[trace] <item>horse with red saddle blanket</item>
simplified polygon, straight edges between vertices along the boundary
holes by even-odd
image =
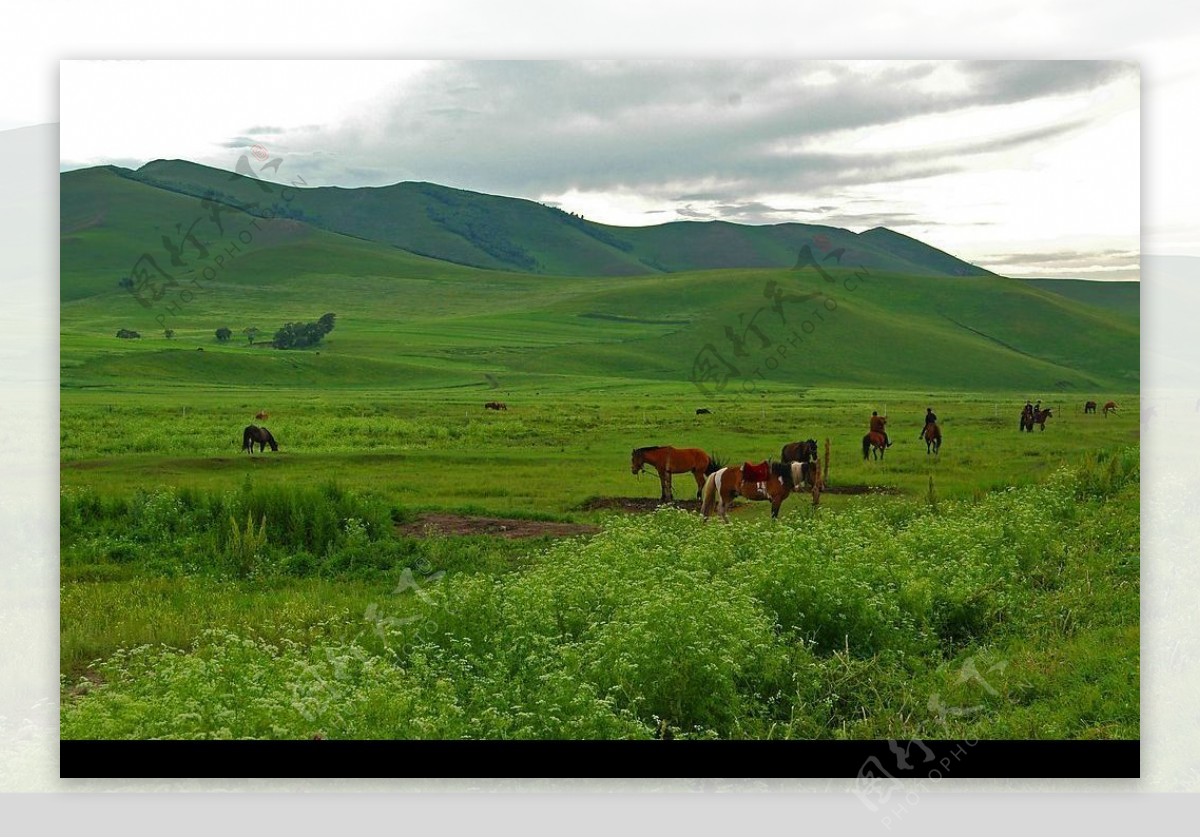
[[[701,514],[708,519],[715,508],[723,521],[727,521],[726,511],[733,498],[739,495],[749,500],[769,500],[771,504],[771,516],[776,519],[783,501],[803,484],[806,464],[799,462],[788,463],[764,461],[758,464],[744,463],[740,466],[720,467],[706,478],[702,491]]]

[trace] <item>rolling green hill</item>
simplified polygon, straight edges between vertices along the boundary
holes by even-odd
[[[859,234],[840,228],[809,224],[741,225],[724,222],[679,222],[636,228],[602,225],[533,201],[481,194],[427,183],[407,182],[379,188],[290,188],[266,193],[260,181],[185,161],[158,160],[135,170],[111,170],[129,179],[181,194],[210,197],[260,213],[269,209],[329,231],[380,242],[431,257],[476,267],[565,276],[614,276],[738,267],[791,267],[805,244],[822,253],[842,252],[842,261],[876,270],[915,275],[954,276],[985,276],[991,273],[916,240],[879,227]]]
[[[1031,279],[1023,281],[1033,287],[1049,291],[1074,300],[1103,308],[1137,323],[1140,316],[1140,305],[1141,283],[1136,281],[1095,281],[1072,279]]]
[[[830,283],[811,268],[746,268],[587,278],[482,270],[427,258],[384,244],[329,232],[295,219],[261,219],[224,207],[219,229],[195,197],[153,187],[106,168],[67,173],[62,177],[62,380],[64,387],[287,386],[422,388],[486,387],[485,376],[503,379],[507,387],[557,390],[659,385],[685,386],[718,356],[728,377],[708,385],[709,394],[833,385],[1053,392],[1101,388],[1136,390],[1138,372],[1138,324],[1121,311],[1027,282],[991,276],[935,277],[876,272],[829,267]],[[241,330],[255,325],[266,340],[284,322],[311,320],[328,310],[338,313],[337,327],[318,351],[277,351],[242,339]],[[118,284],[144,252],[180,283],[144,308]],[[163,235],[180,247],[182,267],[171,266]],[[218,344],[213,332],[221,326],[234,330],[236,340]],[[117,340],[121,327],[140,331],[141,340]],[[183,245],[186,229],[195,234],[195,243]],[[163,326],[174,329],[175,340],[164,339]]]

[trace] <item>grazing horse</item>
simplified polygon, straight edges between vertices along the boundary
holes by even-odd
[[[805,441],[788,443],[781,449],[781,461],[786,462],[815,462],[818,457],[818,446],[816,440],[809,439]]]
[[[270,415],[266,410],[261,410],[254,416],[255,420],[262,421],[268,419]]]
[[[927,446],[927,454],[931,454],[938,455],[942,441],[942,436],[939,425],[931,422],[926,425],[923,431],[923,437]]]
[[[1118,409],[1118,407],[1114,401],[1107,401],[1103,408],[1103,415],[1105,419],[1110,412],[1116,413]]]
[[[771,518],[777,518],[782,502],[794,491],[794,466],[804,466],[800,463],[764,462],[757,467],[766,471],[765,480],[748,479],[743,465],[718,468],[706,478],[702,492],[701,514],[707,519],[715,508],[723,521],[727,522],[726,510],[735,496],[740,495],[750,500],[771,500]]]
[[[502,410],[506,411],[507,407],[506,403],[493,401],[485,403],[485,410],[487,409],[499,411]]]
[[[662,501],[673,501],[673,496],[671,475],[691,472],[697,484],[697,498],[699,498],[707,476],[719,467],[703,450],[695,448],[675,448],[671,446],[650,446],[631,450],[631,472],[635,475],[640,474],[647,463],[655,468],[660,478]]]
[[[1095,414],[1097,407],[1097,402],[1089,400],[1085,403],[1084,410],[1084,414]]]
[[[266,445],[270,445],[272,451],[278,451],[278,446],[276,441],[269,431],[265,428],[254,425],[250,425],[245,428],[243,435],[243,444],[242,449],[248,453],[252,453],[254,443],[258,443],[260,447],[260,453],[265,450]]]
[[[882,433],[875,431],[871,431],[863,437],[862,445],[863,459],[866,460],[871,454],[876,459],[882,460],[886,450],[887,444],[886,439]]]
[[[704,415],[711,414],[711,410],[707,408],[698,408],[695,412],[696,415]]]

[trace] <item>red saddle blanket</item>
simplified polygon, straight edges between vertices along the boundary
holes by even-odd
[[[744,482],[766,482],[770,477],[770,468],[767,460],[757,464],[752,464],[746,461],[742,467],[742,478]]]

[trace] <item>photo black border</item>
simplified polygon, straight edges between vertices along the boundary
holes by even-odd
[[[741,740],[626,741],[616,740],[234,740],[64,740],[60,742],[60,778],[357,778],[677,778],[681,777],[764,778],[874,778],[880,781],[1003,778],[1140,778],[1140,740],[815,740],[793,741]]]

